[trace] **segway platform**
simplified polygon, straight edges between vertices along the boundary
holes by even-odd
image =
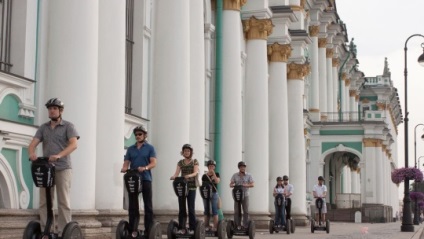
[[[319,212],[319,221],[317,222],[313,219],[311,219],[311,231],[313,234],[315,230],[318,231],[326,231],[328,234],[330,231],[330,221],[327,219],[324,224],[321,219],[322,217],[322,212],[321,212],[323,204],[323,199],[321,198],[317,198],[315,204],[316,204],[316,208],[318,208]]]
[[[139,220],[139,213],[137,217],[137,215],[131,228],[135,228],[137,230],[131,230],[130,227],[129,222],[125,220],[121,220],[118,225],[116,231],[116,238],[119,239],[135,238],[140,239],[162,239],[161,227],[160,223],[156,221],[151,226],[150,231],[148,236],[144,230],[138,230]],[[130,206],[128,210],[129,213],[133,211],[139,212],[139,202],[138,197],[142,190],[142,179],[137,169],[128,169],[123,177],[124,181],[125,187],[128,193],[129,204]],[[133,237],[131,233],[135,231],[137,232],[137,236]]]
[[[188,228],[184,225],[180,227],[179,222],[173,219],[168,223],[167,234],[168,239],[186,238],[201,239],[205,239],[205,226],[202,220],[196,220],[195,230],[193,234],[190,234]],[[188,194],[187,180],[183,177],[176,177],[173,183],[173,188],[176,195],[180,198],[186,198]]]
[[[55,166],[48,162],[49,157],[39,157],[34,161],[32,162],[31,169],[33,181],[36,187],[45,188],[46,195],[47,211],[47,218],[46,225],[43,232],[41,229],[41,223],[37,221],[30,221],[27,225],[24,231],[23,239],[36,239],[47,238],[52,239],[60,236],[50,231],[53,221],[53,203],[51,199],[51,189],[55,184]],[[61,238],[66,239],[83,239],[83,234],[77,222],[72,221],[67,223],[62,233]]]
[[[218,222],[218,226],[216,231],[205,231],[205,236],[208,237],[217,237],[220,239],[224,239],[226,234],[226,222],[225,220],[221,220]],[[209,204],[209,200],[212,200],[213,192],[213,187],[211,183],[209,182],[203,182],[201,186],[199,187],[199,191],[201,195],[202,199],[207,200]]]
[[[254,221],[250,220],[248,222],[248,227],[246,228],[240,225],[236,225],[236,224],[233,220],[229,220],[227,223],[227,237],[231,239],[234,235],[241,236],[249,236],[249,239],[254,239],[255,235],[255,225]],[[244,193],[243,186],[239,185],[237,185],[233,188],[232,193],[233,199],[237,204],[239,208],[240,216],[239,214],[240,221],[242,221],[241,212],[241,208],[242,200],[243,202],[245,196]]]

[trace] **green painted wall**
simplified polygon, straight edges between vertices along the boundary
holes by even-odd
[[[28,149],[26,148],[22,148],[21,158],[22,160],[22,168],[23,176],[25,183],[28,188],[30,196],[30,200],[28,208],[31,209],[33,209],[33,198],[34,184],[32,178],[31,169],[31,165],[29,159],[28,161],[29,157]]]
[[[125,149],[129,147],[134,144],[135,144],[136,140],[133,133],[132,135],[131,133],[131,137],[127,139],[124,138],[124,145]]]
[[[364,130],[320,130],[320,135],[364,135]]]
[[[8,120],[25,124],[29,124],[33,125],[34,123],[34,119],[32,118],[28,118],[19,116],[19,101],[12,95],[7,95],[3,100],[0,105],[0,118]]]
[[[323,153],[328,150],[336,147],[340,144],[344,145],[346,147],[354,149],[362,153],[362,142],[323,142],[321,146],[322,150],[322,154]]]
[[[371,101],[377,101],[378,100],[378,96],[361,96],[360,98],[360,102],[361,101],[365,99],[367,99]]]

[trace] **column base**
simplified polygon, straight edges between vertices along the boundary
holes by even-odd
[[[309,218],[305,215],[307,214],[293,214],[292,212],[292,217],[295,222],[296,227],[299,226],[308,226],[309,224]]]

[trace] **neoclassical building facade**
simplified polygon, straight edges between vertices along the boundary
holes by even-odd
[[[364,219],[371,217],[366,205],[372,205],[374,214],[388,221],[399,207],[397,188],[389,179],[391,170],[397,167],[397,127],[403,120],[396,89],[391,80],[387,61],[383,76],[367,77],[359,70],[356,45],[348,39],[346,26],[338,14],[335,0],[212,0],[186,1],[182,0],[32,1],[27,0],[15,2],[5,0],[0,3],[3,13],[1,49],[0,84],[0,214],[14,218],[24,227],[29,218],[36,218],[38,205],[38,190],[34,187],[29,170],[28,145],[38,126],[48,120],[44,104],[50,97],[59,97],[66,103],[63,118],[74,123],[81,136],[78,149],[72,154],[73,162],[72,205],[75,219],[81,221],[86,234],[110,233],[119,218],[125,217],[121,168],[125,149],[135,141],[131,129],[142,124],[149,130],[148,140],[157,148],[158,165],[153,170],[154,209],[157,219],[165,223],[176,216],[177,202],[169,178],[174,172],[183,143],[192,144],[196,158],[202,162],[212,159],[217,161],[222,183],[219,188],[225,214],[231,216],[233,211],[231,191],[228,185],[239,161],[245,161],[255,181],[255,187],[251,189],[250,206],[251,216],[259,222],[266,222],[274,210],[272,191],[277,176],[288,175],[296,190],[292,198],[292,214],[298,225],[305,225],[312,209],[312,189],[319,175],[323,175],[330,190],[327,201],[332,208],[361,208]],[[196,207],[200,214],[203,208],[199,194]]]

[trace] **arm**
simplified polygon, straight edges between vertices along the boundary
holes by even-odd
[[[68,146],[56,155],[52,155],[49,157],[49,161],[56,161],[60,159],[62,157],[64,157],[72,153],[77,147],[77,137],[71,137],[68,142]]]
[[[193,173],[185,175],[186,180],[187,179],[192,177],[196,177],[198,173],[199,169],[199,168],[198,164],[195,164],[193,168]]]
[[[128,160],[124,160],[123,167],[122,165],[121,172],[123,173],[127,171],[129,167],[130,163],[130,161]]]
[[[276,189],[274,186],[273,192],[273,196],[276,197],[277,194]]]
[[[170,180],[174,180],[180,173],[180,169],[179,165],[177,165],[176,170],[173,176],[171,176]]]
[[[40,142],[40,140],[39,139],[34,137],[31,142],[28,148],[29,153],[29,157],[31,161],[33,161],[37,159],[37,154],[36,156],[35,150],[38,145]]]
[[[150,163],[147,165],[143,167],[139,166],[137,170],[140,172],[143,172],[147,170],[150,170],[156,166],[156,158],[154,157],[150,157]]]
[[[220,182],[220,178],[216,175],[214,171],[213,170],[213,174],[211,178],[212,181],[217,184]]]
[[[248,182],[242,185],[245,187],[249,188],[254,187],[254,182],[252,177],[249,177]]]

